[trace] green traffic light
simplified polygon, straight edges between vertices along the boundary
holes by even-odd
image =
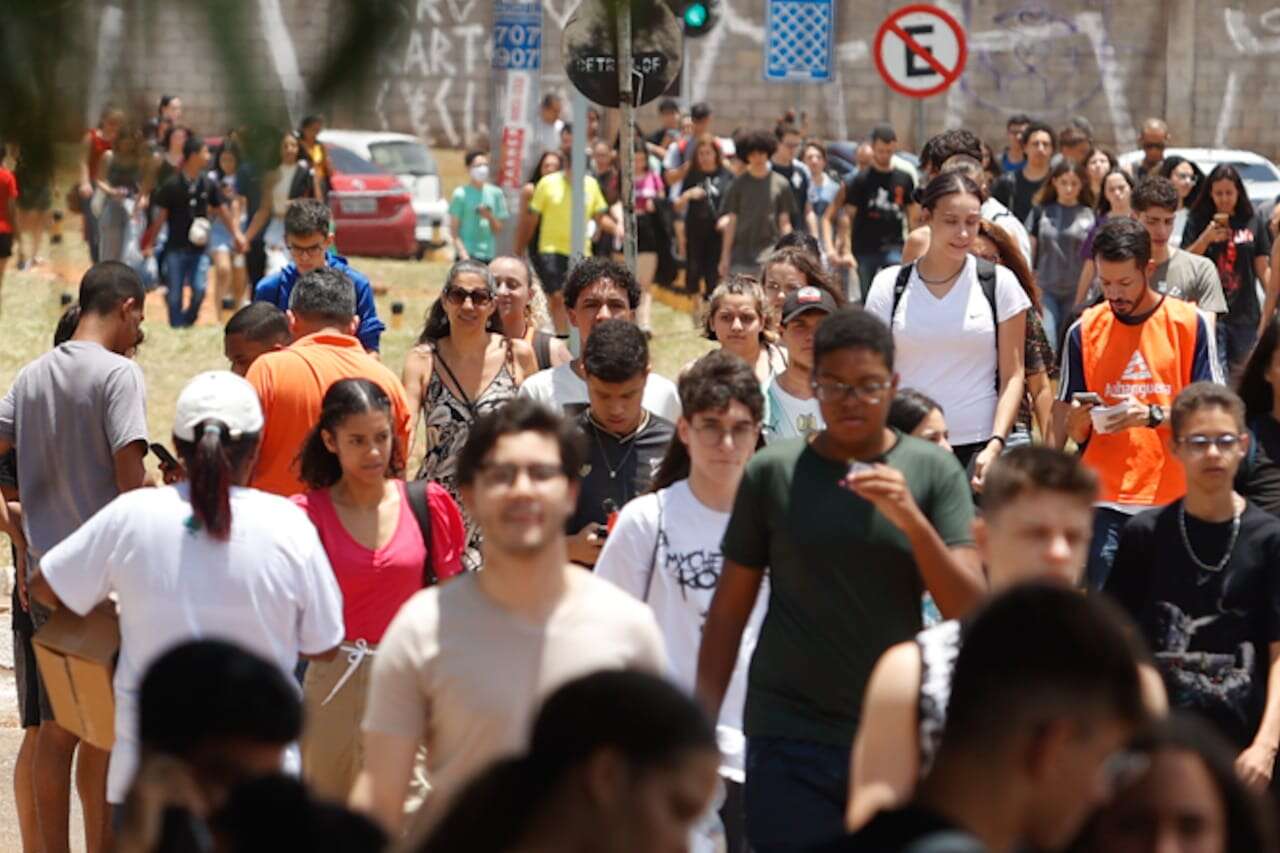
[[[684,10],[683,17],[685,25],[692,28],[700,28],[706,23],[708,16],[707,6],[704,3],[696,2],[688,5]]]

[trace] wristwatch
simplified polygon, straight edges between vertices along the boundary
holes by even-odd
[[[1147,428],[1155,429],[1161,426],[1165,420],[1165,413],[1162,407],[1157,404],[1151,404],[1149,408],[1147,424]]]

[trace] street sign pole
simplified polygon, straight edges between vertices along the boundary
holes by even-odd
[[[618,72],[622,131],[620,149],[621,167],[621,189],[623,209],[624,247],[624,259],[628,269],[635,273],[637,248],[634,199],[634,164],[635,126],[633,80],[633,56],[631,6],[632,0],[619,0],[617,7]]]
[[[587,102],[586,98],[576,87],[572,87],[571,112],[574,125],[574,135],[575,143],[570,154],[570,187],[572,203],[571,212],[571,255],[576,258],[585,255],[585,234],[586,230],[585,215],[584,179],[586,172],[585,144],[581,142],[585,137]]]

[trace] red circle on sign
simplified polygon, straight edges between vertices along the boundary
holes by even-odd
[[[896,92],[907,97],[926,98],[942,92],[959,78],[967,62],[967,45],[963,28],[949,13],[937,7],[923,4],[904,6],[892,14],[881,24],[874,39],[872,51],[877,70],[888,86]],[[914,13],[924,13],[938,18],[951,29],[957,40],[958,58],[955,68],[938,70],[936,61],[928,51],[922,52],[911,47],[911,38],[898,28],[897,23],[901,18]],[[943,81],[930,89],[912,89],[903,85],[890,75],[881,56],[881,49],[885,38],[891,33],[907,42],[910,49],[938,71],[943,77]]]

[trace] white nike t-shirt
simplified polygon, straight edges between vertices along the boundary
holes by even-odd
[[[914,267],[894,317],[890,320],[894,286],[901,266],[885,268],[875,276],[864,308],[891,325],[896,349],[895,366],[901,377],[900,387],[918,390],[935,399],[942,406],[953,446],[986,442],[992,437],[997,398],[997,364],[996,330],[989,304],[978,281],[975,258],[970,256],[953,287],[940,299],[931,294]],[[1031,302],[1011,270],[1002,266],[996,266],[996,305],[999,323],[1029,309]]]

